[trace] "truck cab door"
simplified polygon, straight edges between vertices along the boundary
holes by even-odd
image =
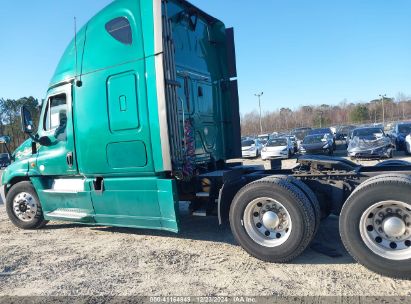
[[[41,144],[38,148],[36,164],[30,171],[31,180],[39,196],[45,218],[49,220],[64,220],[74,222],[94,222],[94,212],[90,196],[90,184],[84,177],[79,175],[77,166],[73,122],[72,104],[73,100],[72,88],[72,84],[67,84],[53,89],[49,91],[43,107],[39,123],[38,134]]]
[[[36,166],[40,173],[47,176],[54,175],[61,176],[70,175],[74,175],[78,172],[75,151],[72,112],[72,85],[68,84],[56,88],[49,91],[47,98],[43,107],[39,125],[38,136],[48,143],[39,147]]]

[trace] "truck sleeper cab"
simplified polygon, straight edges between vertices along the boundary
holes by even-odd
[[[234,163],[228,165],[227,160],[241,157],[241,144],[233,30],[225,28],[224,24],[183,0],[117,0],[101,11],[82,28],[67,48],[50,83],[36,132],[29,111],[22,107],[22,129],[31,137],[12,154],[13,163],[3,172],[2,181],[6,196],[6,210],[11,221],[18,227],[25,229],[40,229],[50,220],[60,220],[79,223],[165,230],[179,232],[178,202],[183,200],[190,201],[192,214],[204,215],[217,214],[220,223],[229,220],[235,239],[251,255],[268,262],[288,262],[302,253],[313,239],[323,218],[332,213],[340,215],[341,237],[350,254],[363,265],[376,272],[399,278],[411,278],[411,167],[409,163],[387,162],[375,167],[363,167],[344,159],[309,156],[301,157],[295,169],[283,170],[273,162],[271,170]]]

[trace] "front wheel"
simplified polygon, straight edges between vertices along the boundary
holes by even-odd
[[[25,181],[16,184],[8,191],[6,198],[6,210],[9,218],[14,225],[22,229],[37,229],[42,227],[49,222],[44,219],[40,201],[34,188],[30,182]]]
[[[265,261],[282,263],[290,261],[302,253],[311,241],[314,235],[315,225],[315,218],[314,211],[307,196],[298,188],[285,180],[275,179],[270,180],[259,180],[249,184],[244,187],[238,192],[233,201],[230,210],[230,225],[234,236],[237,241],[248,253],[257,258]]]
[[[355,190],[344,205],[340,217],[340,232],[342,240],[348,252],[360,263],[369,269],[380,274],[396,278],[411,279],[411,178],[404,176],[381,175],[366,181]]]

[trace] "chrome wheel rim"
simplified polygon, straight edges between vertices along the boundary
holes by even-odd
[[[248,204],[244,212],[243,221],[243,225],[247,233],[252,240],[262,246],[267,247],[276,247],[281,245],[289,238],[292,228],[292,222],[288,210],[279,202],[271,198],[263,197],[254,200]]]
[[[361,217],[360,222],[360,234],[367,247],[376,254],[384,258],[392,260],[405,260],[411,258],[411,205],[403,202],[393,201],[383,201],[373,205],[366,210]]]
[[[13,211],[17,218],[24,222],[30,222],[34,220],[38,209],[36,201],[32,195],[26,192],[22,192],[20,193],[14,197],[13,202]]]

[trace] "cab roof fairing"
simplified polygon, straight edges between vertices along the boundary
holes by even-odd
[[[93,20],[102,14],[110,10],[112,6],[118,5],[123,0],[115,0],[98,12],[79,30],[77,32],[68,45],[60,59],[60,60],[50,81],[48,90],[62,83],[67,83],[72,81],[81,74],[81,68],[83,56],[83,50],[85,46],[85,41],[87,38],[87,30],[88,26],[93,24]],[[196,14],[211,25],[220,24],[225,28],[224,23],[216,18],[211,16],[189,2],[184,0],[174,0],[174,2],[186,9],[189,14]],[[152,0],[155,1],[162,1],[160,0]],[[77,52],[77,60],[76,57],[76,50]]]

